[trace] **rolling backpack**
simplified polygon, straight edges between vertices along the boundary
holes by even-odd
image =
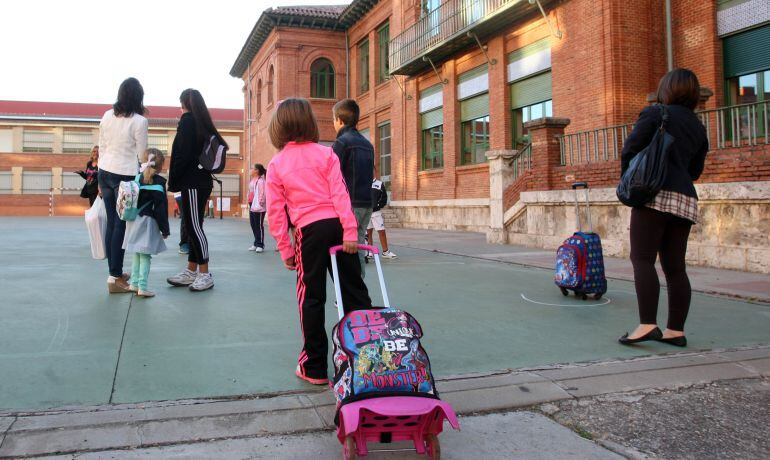
[[[225,169],[227,147],[221,142],[217,136],[212,134],[205,143],[202,151],[198,158],[199,164],[199,168],[203,169],[213,174],[221,173]]]
[[[584,181],[571,184],[575,194],[575,206],[577,217],[578,231],[564,241],[557,251],[554,281],[564,296],[569,295],[569,290],[574,291],[575,295],[586,299],[590,293],[595,299],[599,299],[607,290],[607,283],[605,274],[601,240],[598,234],[593,232],[590,211],[590,205],[588,185]],[[578,188],[584,188],[586,192],[587,217],[589,222],[589,232],[583,232],[580,216],[577,194]]]
[[[142,174],[137,174],[134,180],[130,181],[124,181],[120,182],[118,189],[116,208],[117,213],[120,219],[127,222],[134,221],[141,211],[152,202],[146,202],[142,207],[138,207],[139,190],[148,190],[164,192],[163,185],[141,185],[140,180]]]

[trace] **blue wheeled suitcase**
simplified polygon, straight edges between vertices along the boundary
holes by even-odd
[[[578,182],[571,185],[575,193],[575,206],[578,226],[578,230],[561,245],[557,251],[554,282],[560,288],[563,295],[568,296],[570,290],[574,291],[575,295],[587,300],[588,294],[593,295],[595,299],[599,299],[607,290],[601,241],[599,235],[593,232],[591,219],[588,183]],[[584,188],[586,192],[586,203],[589,232],[583,232],[580,215],[577,192],[578,188]]]

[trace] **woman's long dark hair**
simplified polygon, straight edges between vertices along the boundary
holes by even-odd
[[[197,137],[200,142],[205,142],[210,135],[215,135],[223,146],[229,147],[214,125],[209,111],[202,96],[198,90],[188,88],[183,91],[180,96],[180,102],[184,108],[192,114],[196,124]]]
[[[117,100],[113,105],[114,115],[120,117],[130,117],[135,113],[140,115],[144,115],[146,110],[143,104],[144,91],[142,86],[136,78],[130,77],[123,81],[119,88]]]

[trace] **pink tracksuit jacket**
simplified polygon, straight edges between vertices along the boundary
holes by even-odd
[[[339,218],[343,228],[343,241],[357,241],[357,222],[352,210],[350,198],[341,172],[339,160],[331,148],[312,142],[300,143],[290,142],[272,159],[268,167],[267,182],[267,213],[270,232],[277,242],[277,246],[283,260],[295,255],[288,233],[287,209],[290,220],[296,228],[301,228],[317,221],[330,218]]]

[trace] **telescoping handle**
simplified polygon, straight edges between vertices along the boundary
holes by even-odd
[[[589,228],[589,232],[593,232],[591,215],[590,208],[589,187],[587,182],[574,182],[571,186],[575,193],[575,207],[578,227],[578,231],[582,231],[582,226],[578,201],[578,189],[582,188],[585,189],[586,200],[587,214],[588,224]]]
[[[333,277],[333,281],[337,303],[338,313],[340,320],[344,315],[344,311],[340,286],[339,282],[339,273],[337,261],[337,253],[342,250],[343,246],[342,245],[332,246],[329,251],[331,258]],[[385,307],[390,309],[390,304],[385,284],[378,248],[374,246],[366,245],[358,245],[358,250],[367,250],[373,253],[379,281]]]

